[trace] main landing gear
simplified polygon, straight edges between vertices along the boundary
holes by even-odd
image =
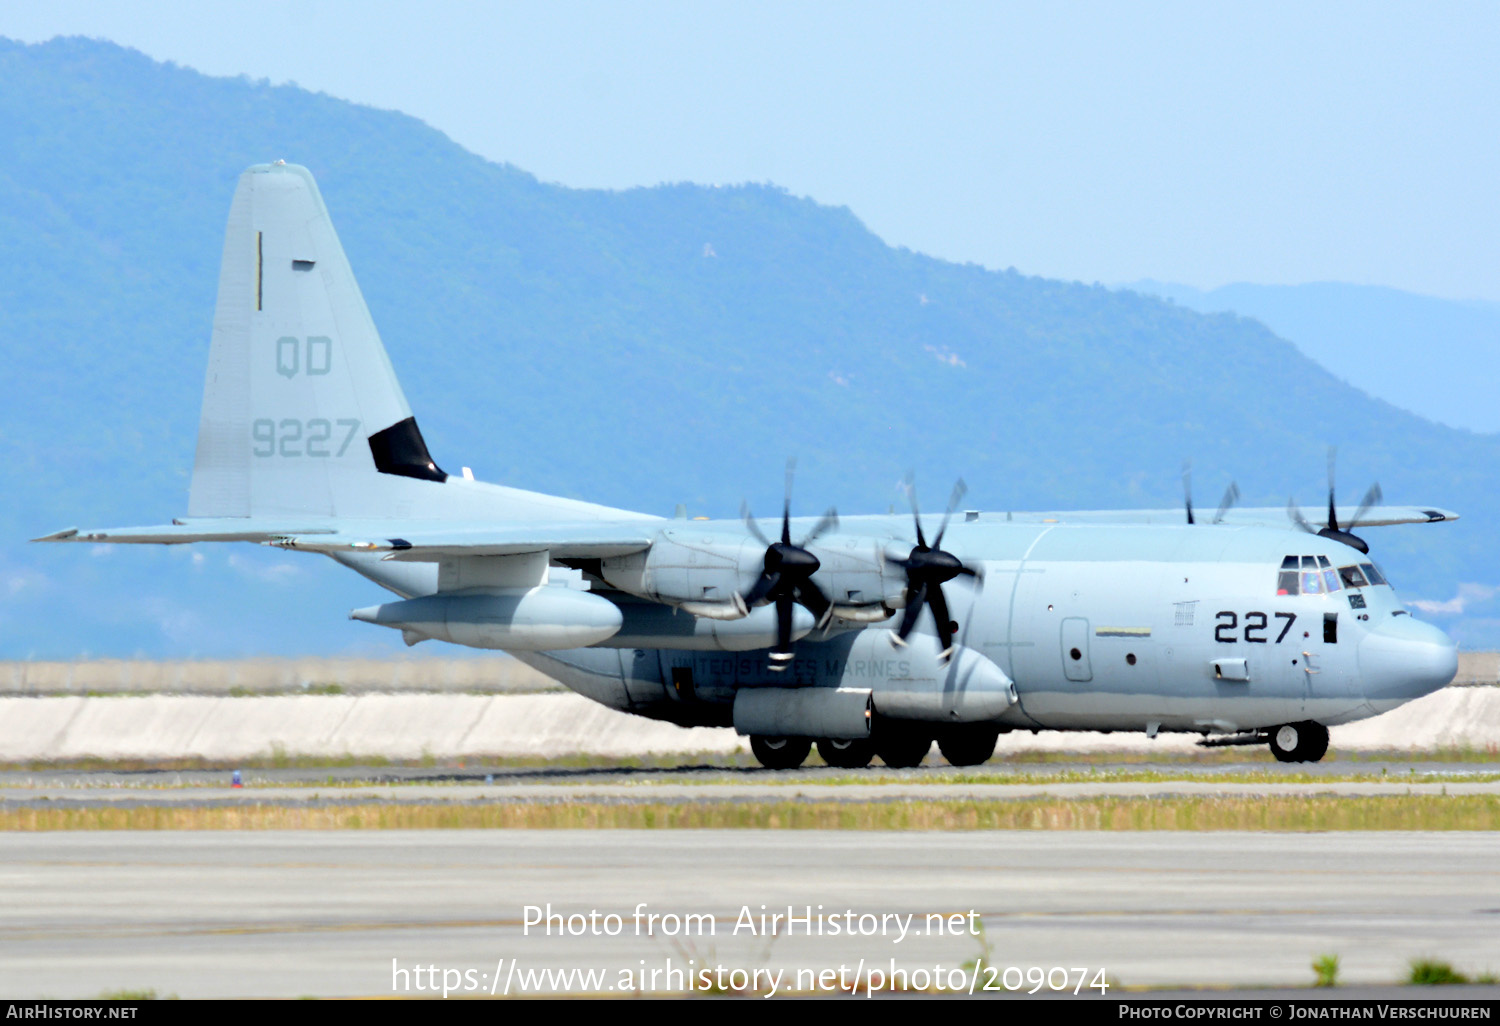
[[[750,742],[752,752],[761,765],[768,769],[782,770],[799,768],[811,751],[812,741],[807,738],[752,736]]]
[[[868,739],[819,739],[816,744],[820,756],[829,766],[837,768],[854,769],[863,768],[869,765],[875,753],[874,745]]]
[[[918,766],[932,746],[931,736],[903,732],[878,739],[819,739],[816,743],[820,755],[828,765],[837,768],[855,769],[867,767],[877,753],[885,764],[896,769]],[[812,747],[812,738],[750,736],[751,751],[764,768],[778,770],[795,769],[802,765]]]
[[[951,727],[938,734],[937,742],[942,755],[949,764],[956,767],[965,767],[983,764],[994,755],[999,733],[997,728],[980,725]]]
[[[982,764],[994,754],[999,728],[979,724],[932,729],[913,728],[887,722],[878,724],[870,739],[817,739],[816,746],[820,757],[830,768],[859,769],[868,766],[876,755],[888,768],[901,769],[919,767],[930,752],[935,738],[943,757],[950,765],[963,767]],[[813,742],[810,738],[751,736],[750,743],[753,754],[764,768],[782,770],[799,768],[810,753]]]
[[[1326,753],[1329,742],[1329,732],[1325,726],[1311,721],[1305,721],[1272,728],[1269,732],[1269,748],[1278,761],[1289,763],[1318,762]]]

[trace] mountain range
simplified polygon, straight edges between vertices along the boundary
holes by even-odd
[[[1465,515],[1457,524],[1372,530],[1372,544],[1400,590],[1470,648],[1500,644],[1500,561],[1490,541],[1500,437],[1447,427],[1358,388],[1256,318],[1203,311],[1154,295],[954,263],[885,244],[848,209],[824,206],[771,185],[665,185],[621,191],[573,190],[472,154],[417,119],[262,80],[212,78],[103,41],[68,38],[30,46],[0,38],[0,341],[5,358],[0,483],[0,658],[61,658],[88,655],[204,656],[391,651],[392,640],[344,615],[379,596],[372,585],[327,563],[250,546],[155,550],[26,546],[24,539],[63,527],[156,523],[184,514],[225,220],[238,172],[251,164],[280,158],[312,168],[401,381],[438,463],[502,483],[668,515],[682,502],[693,515],[734,516],[743,498],[774,514],[787,455],[797,455],[796,511],[878,512],[903,501],[893,486],[913,468],[926,504],[938,507],[960,473],[971,487],[967,505],[990,510],[1178,506],[1182,460],[1193,459],[1198,505],[1211,506],[1232,478],[1252,505],[1323,504],[1326,446],[1338,444],[1341,499],[1352,502],[1377,477],[1389,502],[1440,505]]]

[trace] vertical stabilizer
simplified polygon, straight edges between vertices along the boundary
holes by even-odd
[[[189,506],[192,517],[236,517],[285,515],[360,516],[379,511],[395,477],[440,482],[446,477],[430,457],[352,273],[312,175],[303,167],[281,163],[254,166],[241,175],[228,220]]]

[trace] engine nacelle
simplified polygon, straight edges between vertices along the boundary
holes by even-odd
[[[703,616],[730,618],[740,615],[734,604],[734,597],[751,590],[764,568],[765,548],[758,540],[739,533],[672,527],[664,530],[648,551],[601,560],[601,575],[613,586],[634,595],[677,606],[686,603],[691,610]],[[877,612],[883,607],[893,608],[901,604],[905,583],[904,573],[884,560],[879,546],[873,539],[835,536],[822,538],[811,548],[822,565],[812,580],[839,610],[872,610],[878,613],[861,619],[883,619],[887,614]]]
[[[570,588],[542,586],[528,589],[506,589],[468,593],[443,593],[353,610],[350,618],[402,630],[410,644],[429,638],[471,647],[517,651],[545,651],[585,647],[605,640],[618,633],[624,619],[618,606],[599,596]]]
[[[629,602],[621,605],[623,623],[618,633],[599,643],[602,647],[737,652],[771,648],[777,640],[776,610],[771,606],[761,606],[736,619],[723,619],[698,617],[685,610],[662,604]],[[799,605],[793,607],[792,640],[800,640],[814,629],[814,619],[808,610]]]
[[[730,607],[734,596],[749,591],[764,566],[765,548],[754,539],[738,534],[711,534],[668,527],[647,551],[626,556],[607,558],[601,561],[601,575],[612,585],[631,594],[674,605],[687,602]]]

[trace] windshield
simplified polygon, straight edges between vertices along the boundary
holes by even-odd
[[[1335,568],[1327,556],[1301,555],[1286,555],[1283,560],[1276,577],[1276,594],[1284,596],[1330,594],[1344,590],[1355,590],[1374,586],[1389,585],[1386,577],[1373,562],[1353,564]]]

